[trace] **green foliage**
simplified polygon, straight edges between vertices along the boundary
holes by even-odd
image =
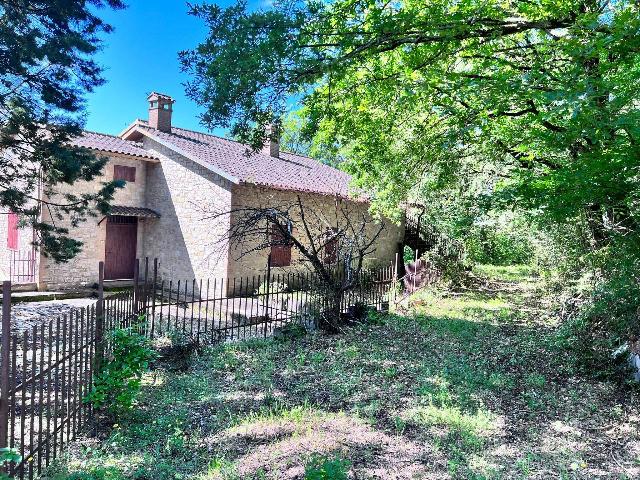
[[[587,301],[574,300],[570,307],[570,314],[562,328],[562,338],[571,349],[578,361],[592,373],[596,374],[615,375],[621,378],[628,377],[628,367],[626,354],[615,355],[616,351],[624,352],[631,343],[640,339],[640,320],[638,316],[640,309],[640,252],[636,247],[617,242],[611,245],[599,260],[603,264],[606,276],[595,279],[595,288],[587,287]]]
[[[348,471],[350,466],[350,462],[341,458],[336,456],[331,458],[324,456],[320,456],[316,455],[311,458],[305,467],[305,480],[348,480]]]
[[[504,230],[483,226],[471,230],[465,239],[465,251],[469,260],[478,263],[497,265],[508,265],[525,264],[531,261],[533,257],[533,247],[530,240],[525,233],[515,232],[512,230]]]
[[[562,289],[584,277],[597,277],[599,286],[582,317],[590,318],[588,330],[608,325],[612,341],[620,335],[618,321],[594,322],[599,305],[615,305],[615,295],[631,294],[632,276],[622,274],[621,265],[636,263],[633,255],[618,262],[598,262],[622,236],[627,244],[640,243],[640,184],[636,175],[640,166],[640,5],[630,1],[551,0],[538,2],[506,2],[499,0],[424,1],[404,0],[393,4],[340,0],[329,2],[277,2],[268,10],[250,9],[244,1],[227,8],[216,5],[196,5],[190,12],[205,22],[210,30],[197,49],[182,54],[183,65],[193,75],[186,94],[206,108],[204,120],[208,127],[229,126],[243,139],[258,147],[265,139],[265,125],[280,118],[295,104],[300,120],[294,129],[300,143],[319,141],[343,161],[340,166],[354,175],[356,185],[371,195],[375,208],[390,213],[408,201],[425,205],[425,219],[445,234],[466,242],[472,260],[506,265],[523,262],[535,264]],[[526,224],[503,227],[487,224],[495,213],[514,212],[526,218]],[[633,308],[625,301],[613,310]]]
[[[6,467],[9,463],[14,462],[16,463],[21,461],[22,459],[18,449],[8,447],[0,448],[0,465]],[[0,472],[0,480],[8,480],[12,478],[3,472]]]
[[[411,262],[415,261],[415,254],[414,250],[410,247],[405,245],[403,251],[403,260],[405,264],[411,263]]]
[[[101,371],[96,375],[92,389],[85,399],[96,408],[105,409],[112,414],[119,415],[132,408],[137,395],[140,389],[142,375],[148,368],[151,361],[156,358],[156,354],[147,338],[128,329],[117,329],[110,334],[110,341],[112,345],[112,356],[102,367]]]
[[[98,190],[79,193],[61,193],[61,187],[81,181],[89,181],[101,174],[107,158],[98,158],[89,150],[71,145],[69,141],[80,134],[84,115],[84,95],[103,83],[102,70],[91,57],[101,46],[100,35],[113,30],[95,14],[96,8],[107,7],[116,9],[125,8],[121,0],[18,0],[2,3],[0,10],[0,110],[3,114],[0,123],[0,204],[3,209],[19,213],[22,223],[33,227],[37,235],[35,242],[45,254],[58,261],[66,261],[78,253],[83,243],[70,237],[68,229],[59,225],[64,217],[74,226],[97,212],[106,213],[117,187],[122,186],[121,182],[106,182]],[[51,217],[42,219],[44,209]]]
[[[630,471],[638,465],[634,449],[619,449],[619,436],[601,434],[605,431],[625,431],[625,441],[634,446],[640,439],[640,431],[634,425],[639,392],[630,390],[621,394],[614,383],[579,374],[570,364],[571,353],[556,344],[556,319],[541,298],[540,284],[520,266],[484,269],[486,281],[448,296],[425,290],[411,298],[405,315],[386,315],[384,325],[370,323],[345,330],[339,336],[320,333],[281,341],[265,339],[223,343],[204,350],[187,372],[157,370],[154,382],[144,383],[137,408],[99,444],[81,442],[61,458],[60,475],[46,475],[53,480],[80,478],[95,480],[152,479],[246,479],[304,477],[304,468],[313,452],[333,460],[335,454],[352,462],[348,478],[370,478],[372,474],[389,479],[409,466],[416,477],[471,479],[568,478],[617,477],[622,467]],[[514,437],[518,447],[515,455],[495,455],[514,446]],[[615,461],[602,460],[611,450],[617,453]],[[505,436],[505,424],[512,427],[511,434]]]

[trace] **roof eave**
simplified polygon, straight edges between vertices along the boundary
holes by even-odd
[[[126,153],[113,150],[97,148],[93,147],[88,147],[84,146],[86,147],[82,147],[95,152],[106,153],[116,155],[124,156],[146,161],[153,163],[157,163],[161,160],[159,158],[150,154],[146,155]]]

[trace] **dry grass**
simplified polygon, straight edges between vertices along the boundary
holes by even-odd
[[[640,478],[640,405],[638,393],[580,374],[567,352],[556,342],[554,318],[541,301],[534,279],[517,272],[489,272],[500,278],[478,283],[476,288],[447,295],[427,291],[413,298],[402,314],[377,317],[338,336],[312,335],[297,339],[257,341],[224,345],[201,354],[187,373],[157,370],[148,375],[139,407],[101,441],[90,439],[75,443],[68,458],[51,473],[52,478],[101,479],[214,479],[253,478],[302,479],[305,466],[315,453],[349,460],[350,478],[406,479],[419,478],[532,478]]]

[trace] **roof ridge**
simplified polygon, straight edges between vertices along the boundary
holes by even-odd
[[[232,139],[211,133],[195,130],[184,128],[182,127],[172,126],[172,129],[176,129],[185,131],[206,136],[211,137],[222,140],[241,145],[247,147],[248,145],[241,142],[237,140]],[[315,161],[322,164],[322,162],[314,158],[304,155],[298,153],[292,152],[285,150],[281,150],[281,153],[292,155]],[[145,123],[143,125],[150,129],[157,130],[150,126],[149,126],[147,121],[141,120]]]

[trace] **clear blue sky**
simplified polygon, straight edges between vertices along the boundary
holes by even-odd
[[[146,95],[153,90],[168,94],[176,99],[173,124],[184,128],[204,130],[198,121],[199,108],[185,97],[183,83],[188,77],[180,71],[177,55],[179,51],[193,48],[206,37],[206,29],[202,21],[187,14],[186,2],[182,0],[128,0],[129,7],[124,10],[115,11],[104,9],[99,11],[99,15],[116,28],[113,33],[105,37],[103,50],[95,57],[98,63],[104,67],[107,83],[87,97],[87,129],[104,133],[117,134],[137,118],[147,119]],[[230,4],[232,0],[216,0],[221,5]],[[253,0],[257,4],[266,0]]]

